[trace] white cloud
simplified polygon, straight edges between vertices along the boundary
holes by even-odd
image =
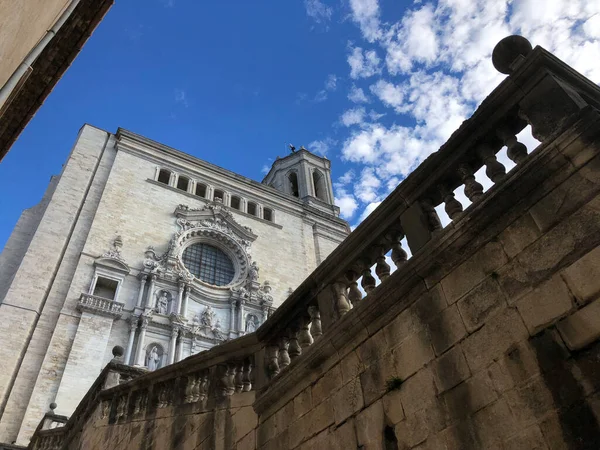
[[[330,21],[333,12],[332,8],[326,5],[319,0],[305,0],[304,2],[306,10],[307,15],[318,24],[326,23]]]
[[[363,107],[356,108],[350,109],[344,112],[340,118],[342,124],[347,127],[354,125],[359,125],[363,123],[365,118],[366,112]]]
[[[368,50],[363,53],[363,49],[359,47],[354,47],[347,59],[349,66],[350,64],[351,71],[350,75],[353,79],[370,77],[377,74],[381,73],[381,61],[375,50]]]
[[[394,84],[383,80],[378,80],[376,83],[370,86],[371,92],[376,96],[387,106],[391,106],[398,112],[404,112],[403,108],[404,96],[404,89],[400,86]]]
[[[379,7],[378,0],[350,0],[350,8],[351,6],[353,20],[357,22],[365,39],[370,42],[372,42],[380,37],[381,32],[380,28],[379,13]]]
[[[367,205],[364,209],[361,215],[360,214],[359,222],[361,222],[373,212],[381,203],[381,201],[376,201],[378,202],[374,202],[367,204]]]
[[[175,102],[182,105],[186,108],[189,106],[187,98],[187,95],[185,90],[176,88],[174,91],[174,98]]]
[[[270,171],[270,166],[269,166],[265,164],[261,169],[261,173],[265,175]]]
[[[334,202],[340,209],[340,214],[343,219],[349,220],[353,216],[359,205],[355,198],[351,195],[347,194],[344,190],[340,192],[337,192],[335,197]]]
[[[335,91],[337,87],[337,76],[334,74],[330,74],[327,79],[325,83],[325,89],[329,91]]]
[[[322,140],[316,140],[311,142],[308,146],[308,150],[315,153],[325,156],[329,151],[331,146],[334,146],[338,142],[333,139],[328,137]]]
[[[348,99],[354,103],[367,103],[370,101],[369,100],[364,92],[362,88],[358,88],[356,85],[352,85],[352,86],[349,93],[348,94]]]

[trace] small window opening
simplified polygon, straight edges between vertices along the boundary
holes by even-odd
[[[116,299],[115,298],[116,292],[118,285],[118,281],[102,277],[98,277],[94,288],[93,295],[101,297],[112,300]]]
[[[248,202],[248,208],[247,210],[248,214],[255,216],[257,216],[257,204],[253,202]]]
[[[327,201],[325,179],[322,173],[316,170],[312,172],[314,190],[315,192],[315,197],[323,201]]]
[[[231,208],[235,209],[240,210],[241,206],[241,201],[240,197],[236,196],[232,196],[231,199]]]
[[[298,180],[296,172],[291,172],[288,177],[289,179],[290,184],[291,194],[296,197],[299,197]]]
[[[264,208],[263,211],[263,217],[264,219],[269,221],[273,221],[273,214],[272,210],[268,208]]]
[[[393,428],[387,425],[384,431],[385,450],[398,450],[398,441],[395,432]]]
[[[171,173],[169,170],[165,169],[160,169],[157,181],[164,184],[168,185],[170,181]]]
[[[196,186],[195,195],[205,198],[206,198],[207,188],[207,186],[203,184],[199,183]]]
[[[181,190],[186,191],[188,190],[189,183],[190,179],[184,176],[179,176],[177,184],[177,188]]]
[[[215,190],[214,193],[213,200],[223,202],[224,198],[224,191],[220,190]]]

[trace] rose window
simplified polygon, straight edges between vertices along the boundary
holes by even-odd
[[[182,261],[186,268],[197,278],[206,283],[218,286],[224,286],[230,284],[235,275],[235,270],[234,265],[230,258],[224,252],[218,248],[204,243],[197,243],[189,246],[183,251],[182,257]]]

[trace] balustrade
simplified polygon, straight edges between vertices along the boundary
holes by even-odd
[[[81,294],[77,307],[80,311],[87,311],[99,314],[106,315],[113,317],[121,317],[125,304],[101,297],[88,294]]]

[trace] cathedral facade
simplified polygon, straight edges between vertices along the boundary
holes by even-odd
[[[0,257],[0,330],[2,342],[11,344],[4,352],[0,374],[0,442],[27,442],[51,402],[57,403],[56,413],[69,416],[112,356],[111,351],[116,344],[124,347],[124,362],[154,370],[255,330],[351,231],[334,204],[329,161],[302,149],[277,159],[261,184],[120,128],[116,135],[87,125],[83,127],[60,176],[53,177],[41,203],[23,213]]]

